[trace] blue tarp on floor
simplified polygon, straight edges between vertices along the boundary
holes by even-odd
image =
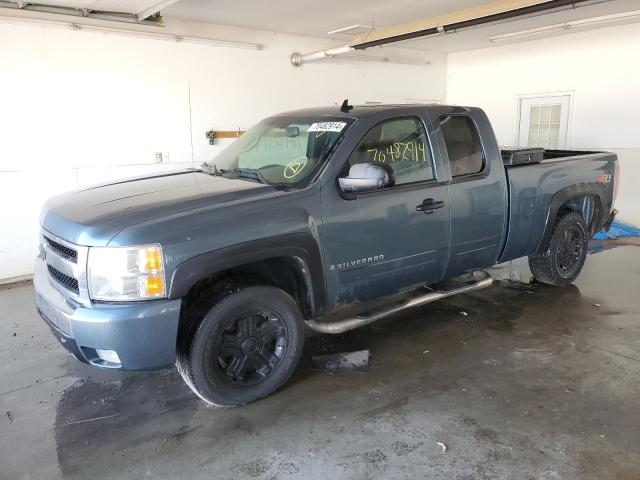
[[[612,226],[610,230],[606,233],[601,231],[594,235],[593,239],[600,240],[611,239],[615,239],[619,237],[640,237],[640,228],[629,225],[616,221],[614,221]]]

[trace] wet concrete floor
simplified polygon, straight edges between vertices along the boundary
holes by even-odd
[[[489,289],[427,305],[338,337],[318,336],[307,339],[305,358],[291,381],[277,394],[244,408],[224,409],[205,407],[182,383],[175,371],[128,373],[101,370],[78,363],[61,349],[34,310],[31,284],[0,289],[0,479],[90,478],[95,479],[355,479],[372,478],[485,479],[594,479],[638,480],[640,475],[640,252],[633,244],[592,254],[575,286],[563,289],[527,284],[529,275],[524,262],[504,266],[493,273],[505,279]],[[370,371],[334,376],[309,368],[313,354],[361,350],[371,350]]]

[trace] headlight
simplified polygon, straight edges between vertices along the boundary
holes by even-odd
[[[93,247],[89,248],[88,265],[89,294],[93,300],[120,301],[143,300],[164,297],[166,293],[162,250],[160,245],[147,245],[132,247]]]

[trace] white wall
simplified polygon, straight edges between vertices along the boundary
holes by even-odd
[[[525,94],[548,92],[573,91],[574,98],[569,140],[571,148],[615,150],[621,158],[622,180],[620,195],[616,204],[622,219],[640,226],[640,141],[640,27],[636,24],[594,30],[487,49],[451,54],[448,59],[447,102],[483,106],[492,121],[499,141],[505,145],[514,144],[516,132],[516,96]]]
[[[264,44],[264,51],[249,51],[38,26],[0,24],[0,280],[30,274],[36,252],[39,210],[46,198],[63,191],[114,178],[160,170],[195,165],[212,158],[220,147],[209,146],[204,131],[246,129],[266,115],[293,108],[334,104],[348,97],[353,104],[368,101],[400,102],[408,98],[444,100],[446,63],[444,55],[390,50],[386,54],[431,60],[431,67],[351,61],[330,61],[308,64],[296,69],[289,64],[289,54],[295,50],[305,52],[334,46],[318,39],[204,24],[169,22],[168,29],[186,34]],[[169,152],[169,164],[155,164],[154,152]]]

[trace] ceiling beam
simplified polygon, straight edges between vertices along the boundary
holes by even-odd
[[[153,15],[157,12],[174,4],[180,0],[161,0],[163,1],[158,1],[153,4],[145,9],[141,11],[136,13],[136,15],[139,21],[142,21]]]
[[[593,3],[602,3],[602,0],[495,0],[489,3],[470,8],[410,22],[396,26],[379,29],[356,36],[350,46],[358,50],[426,36],[443,34],[463,28],[540,13],[558,9],[576,8],[582,4]]]

